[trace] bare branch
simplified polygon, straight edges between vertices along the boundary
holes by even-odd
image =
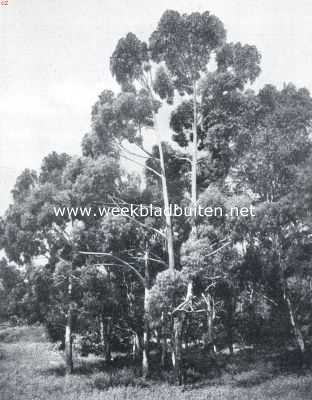
[[[159,260],[149,257],[147,257],[148,260],[156,262],[161,264],[167,267],[168,267],[168,264],[161,260]],[[139,257],[129,256],[132,258],[139,260],[144,260],[147,258],[145,257]]]
[[[73,264],[71,262],[66,260],[59,256],[57,256],[58,259],[63,262],[67,265],[71,266]]]
[[[121,150],[126,152],[131,155],[139,158],[147,159],[149,158],[148,156],[144,156],[133,152],[128,149],[125,147],[120,143],[116,140],[115,141],[117,145]]]
[[[163,175],[159,173],[154,169],[150,167],[135,160],[131,159],[131,158],[126,156],[126,155],[121,154],[121,158],[122,157],[140,166],[149,170],[161,178],[162,176]]]
[[[228,242],[227,242],[223,245],[217,249],[213,251],[207,255],[205,256],[208,257],[209,257],[213,255],[225,247],[231,243],[229,240]]]
[[[188,162],[192,163],[192,160],[186,157],[175,156],[176,159],[188,161]]]
[[[112,258],[116,260],[133,271],[139,278],[143,284],[144,286],[145,284],[145,278],[141,275],[139,271],[138,271],[129,263],[110,253],[100,252],[89,252],[79,251],[80,254],[90,255],[99,256],[107,256]]]

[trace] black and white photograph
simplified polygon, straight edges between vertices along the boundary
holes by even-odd
[[[61,0],[0,0],[0,400],[312,400],[312,2],[308,0]]]

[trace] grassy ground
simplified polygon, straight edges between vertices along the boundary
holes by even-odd
[[[121,399],[152,400],[249,400],[267,400],[274,399],[297,400],[311,400],[312,392],[312,374],[307,374],[300,376],[293,373],[274,374],[270,363],[262,362],[234,374],[229,371],[223,373],[219,380],[208,381],[182,387],[171,386],[167,384],[152,382],[145,383],[141,380],[135,377],[128,368],[113,372],[103,371],[92,367],[92,363],[97,361],[89,357],[87,361],[77,360],[78,366],[77,373],[69,377],[64,376],[64,366],[62,357],[46,339],[42,328],[34,327],[25,327],[11,328],[0,328],[0,400],[117,400]],[[86,368],[87,363],[90,368]]]

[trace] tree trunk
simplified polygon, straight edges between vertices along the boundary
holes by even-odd
[[[161,367],[163,367],[164,368],[166,364],[167,346],[166,328],[166,324],[164,314],[162,311],[161,318]]]
[[[137,332],[133,332],[132,337],[132,356],[134,360],[138,360],[140,356],[140,352],[141,348],[139,336]]]
[[[104,316],[102,315],[101,314],[99,319],[100,321],[100,338],[102,347],[104,350],[105,344],[105,329]]]
[[[168,210],[165,214],[166,228],[167,249],[168,253],[168,266],[171,273],[174,274],[175,264],[174,249],[174,245],[172,225],[172,220],[171,216],[169,212],[170,207],[166,174],[165,164],[163,150],[161,134],[157,127],[157,119],[155,114],[153,113],[154,128],[158,135],[158,147],[160,160],[162,188],[164,205],[165,209]],[[154,99],[153,93],[151,98]]]
[[[216,347],[214,342],[214,338],[213,329],[214,331],[213,324],[213,319],[211,313],[207,313],[207,347],[208,347],[210,352],[215,353],[216,351]]]
[[[167,210],[165,217],[166,225],[167,248],[168,254],[168,264],[170,272],[174,274],[175,265],[174,252],[174,246],[172,226],[172,220],[169,211],[170,206],[169,201],[167,182],[165,167],[163,151],[161,138],[159,133],[159,143],[158,145],[160,157],[161,172],[161,176],[163,196],[165,210]]]
[[[161,347],[161,328],[158,327],[154,332],[155,332],[156,339],[157,349],[160,349]]]
[[[206,331],[204,335],[204,346],[205,350],[211,353],[215,353],[216,352],[216,348],[214,342],[214,323],[215,315],[214,302],[212,297],[209,293],[206,297],[203,293],[202,297],[204,298],[207,307],[206,320]]]
[[[228,346],[230,355],[233,355],[234,353],[233,338],[233,306],[231,298],[228,310],[228,314],[226,320],[227,338]]]
[[[196,82],[194,82],[193,85],[193,138],[192,145],[193,149],[192,160],[191,185],[191,195],[192,207],[194,208],[196,207],[197,199],[197,145],[197,110],[197,95]]]
[[[73,314],[72,316],[73,311],[72,302],[72,276],[71,274],[69,278],[68,289],[68,298],[69,302],[68,307],[67,318],[65,330],[65,357],[66,373],[68,374],[72,374],[73,372],[73,366],[72,345],[72,322]]]
[[[192,301],[193,295],[193,282],[194,281],[190,280],[187,285],[187,292],[185,300],[186,303],[190,301]]]
[[[101,338],[103,348],[103,352],[104,360],[109,363],[111,360],[111,340],[110,342],[111,336],[111,326],[112,324],[111,317],[106,318],[106,322],[102,316],[101,331],[102,329]]]
[[[297,346],[301,353],[302,355],[305,351],[305,345],[303,337],[301,332],[296,322],[292,305],[291,301],[288,295],[286,294],[284,295],[289,315],[290,322],[294,335]]]
[[[105,361],[109,363],[111,360],[111,338],[112,322],[112,318],[110,317],[104,318],[104,314],[100,315],[100,334],[102,349],[103,356]]]
[[[145,255],[145,277],[144,300],[144,321],[143,344],[142,367],[142,374],[144,378],[147,378],[149,374],[149,345],[150,337],[149,314],[149,308],[150,286],[149,261],[148,260],[149,254],[147,249]]]
[[[183,367],[182,350],[183,328],[183,324],[185,317],[185,312],[179,312],[173,319],[173,335],[172,358],[172,362],[174,370],[174,376],[175,382],[182,386],[183,383]]]
[[[149,375],[150,370],[149,369],[149,349],[150,331],[148,325],[149,325],[148,321],[145,319],[144,323],[143,342],[143,346],[142,365],[142,376],[146,379]]]
[[[194,214],[191,219],[191,223],[192,227],[191,234],[197,240],[198,236],[197,232],[196,219],[195,215],[197,206],[197,149],[198,145],[197,132],[197,92],[196,83],[194,80],[193,85],[193,130],[192,150],[191,173],[191,204]],[[190,276],[188,284],[187,289],[186,301],[192,301],[193,295],[193,277]]]

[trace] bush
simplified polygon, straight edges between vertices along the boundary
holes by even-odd
[[[99,355],[104,352],[103,351],[103,347],[99,341],[98,333],[94,332],[88,332],[83,335],[75,335],[75,339],[74,344],[76,350],[79,354],[83,356],[87,356],[89,354],[94,354]]]

